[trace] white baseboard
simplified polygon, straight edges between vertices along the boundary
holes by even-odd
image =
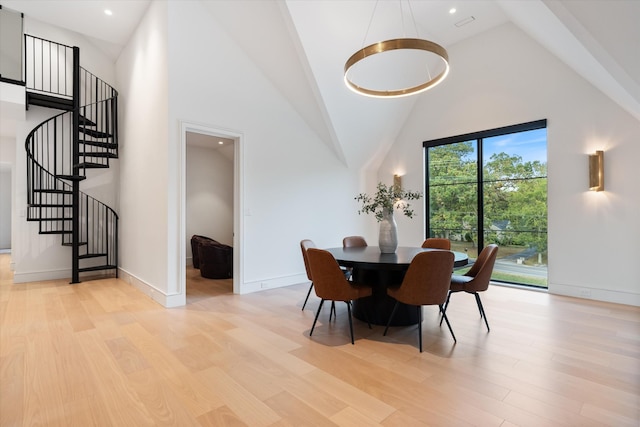
[[[73,276],[72,275],[71,269],[62,269],[58,270],[35,271],[27,272],[14,272],[13,279],[13,283],[21,283],[36,282],[52,280],[69,279]]]
[[[298,275],[284,276],[276,278],[264,279],[252,282],[246,282],[241,286],[242,294],[252,293],[260,291],[305,283],[310,283],[306,275],[307,274],[296,274]]]
[[[603,289],[582,287],[571,285],[553,284],[549,283],[549,293],[553,294],[607,302],[636,306],[640,306],[640,293],[636,293]]]
[[[72,269],[58,269],[56,270],[50,270],[34,272],[14,272],[13,283],[21,283],[36,282],[54,280],[63,280],[65,279],[71,282],[72,274]],[[79,275],[80,282],[88,280],[98,280],[102,278],[106,278],[113,277],[113,270],[103,270],[105,271],[84,272]],[[11,268],[13,271],[13,264]]]
[[[167,308],[183,306],[186,304],[186,294],[178,294],[168,295],[155,287],[123,269],[119,267],[119,278],[145,294],[158,303]]]

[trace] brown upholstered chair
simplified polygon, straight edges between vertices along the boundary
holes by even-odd
[[[364,247],[369,246],[363,236],[348,236],[343,239],[343,248],[360,247]],[[345,271],[345,274],[349,280],[353,276],[353,268],[347,267]]]
[[[364,247],[368,246],[366,240],[361,236],[348,236],[343,239],[343,246],[344,248],[353,247]]]
[[[303,259],[307,276],[308,279],[311,283],[304,302],[302,308],[303,311],[313,288],[313,282],[308,262],[308,259],[306,250],[310,248],[316,248],[315,244],[312,240],[308,239],[303,239],[300,243]],[[350,277],[350,271],[348,271],[344,268],[340,267],[344,275],[348,278]],[[335,315],[335,302],[332,302],[330,316],[331,321],[331,314]]]
[[[449,239],[443,238],[428,238],[422,243],[422,248],[431,248],[436,249],[451,250],[451,243]]]
[[[311,276],[307,254],[307,249],[312,248],[316,248],[315,244],[312,240],[308,239],[303,239],[300,243],[301,250],[305,267],[306,273],[308,279],[311,283],[304,302],[302,308],[303,311],[309,298],[311,292],[313,288],[313,280]]]
[[[387,333],[389,326],[398,306],[399,302],[416,306],[418,314],[419,349],[422,353],[422,305],[438,305],[443,317],[446,321],[455,343],[456,338],[442,306],[446,301],[454,260],[454,253],[447,251],[429,251],[417,254],[412,261],[399,288],[387,288],[387,294],[396,299],[396,303],[390,316],[383,335]]]
[[[450,301],[451,294],[457,292],[463,291],[474,295],[482,319],[483,317],[488,331],[490,330],[486,316],[480,297],[479,293],[487,290],[489,285],[498,250],[497,244],[491,244],[484,248],[469,271],[463,275],[452,275],[451,280],[450,287],[446,302],[444,306],[444,311],[446,311]]]
[[[321,299],[310,333],[311,336],[315,327],[320,311],[325,300],[338,301],[342,301],[346,303],[348,312],[351,340],[352,344],[354,344],[353,328],[351,310],[351,301],[360,298],[372,295],[372,288],[368,286],[351,282],[346,279],[344,274],[333,255],[327,251],[315,248],[309,248],[307,251],[307,256],[316,295]]]

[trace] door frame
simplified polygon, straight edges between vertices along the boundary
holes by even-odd
[[[186,302],[186,177],[186,150],[187,132],[197,133],[234,140],[234,146],[233,213],[233,294],[242,294],[243,274],[243,255],[242,246],[244,225],[242,219],[244,192],[243,172],[244,156],[244,135],[240,132],[211,125],[186,121],[180,121],[180,156],[181,162],[180,187],[179,242],[179,264],[178,268],[180,287]]]

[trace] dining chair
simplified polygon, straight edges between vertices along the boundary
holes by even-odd
[[[456,338],[443,308],[448,292],[455,255],[448,251],[429,251],[417,254],[413,259],[400,286],[396,288],[387,288],[387,294],[397,300],[389,318],[383,335],[386,335],[390,324],[400,303],[416,306],[418,315],[418,331],[420,352],[422,352],[422,305],[438,305],[440,311],[448,326],[453,339],[457,342]]]
[[[364,247],[369,246],[363,236],[348,236],[343,239],[343,248]],[[353,275],[353,268],[347,266],[346,270],[347,278],[351,278]]]
[[[361,236],[348,236],[344,238],[343,239],[343,246],[344,248],[355,247],[364,247],[368,246],[366,240]]]
[[[312,248],[316,248],[315,244],[312,240],[308,239],[303,239],[300,243],[306,274],[308,279],[311,283],[304,302],[302,308],[304,310],[309,297],[314,285],[312,279],[308,261],[307,253],[307,249]]]
[[[317,247],[313,241],[309,239],[303,239],[300,244],[307,277],[311,283],[301,310],[303,311],[309,298],[311,292],[314,286],[309,266],[307,254],[307,249]],[[331,320],[332,314],[335,315],[335,302],[332,302],[330,312],[330,316],[329,320]],[[343,268],[343,274],[347,275],[348,274]]]
[[[480,297],[479,293],[487,290],[489,285],[498,250],[498,247],[495,243],[487,246],[482,250],[474,263],[468,272],[463,275],[452,275],[450,286],[446,301],[443,310],[443,317],[449,304],[452,293],[461,292],[463,291],[474,295],[476,300],[480,315],[484,320],[489,333],[490,329]]]
[[[351,341],[354,344],[353,326],[351,308],[351,301],[360,298],[372,295],[372,288],[363,284],[355,283],[346,279],[344,274],[336,260],[332,254],[325,250],[310,247],[307,251],[307,256],[316,295],[321,299],[309,336],[311,336],[313,332],[324,301],[329,299],[333,302],[342,301],[346,303],[348,312]]]
[[[431,248],[436,249],[451,250],[451,243],[449,239],[443,238],[427,238],[423,243],[421,247],[424,248]]]

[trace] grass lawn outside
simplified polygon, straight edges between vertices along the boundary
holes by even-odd
[[[492,280],[520,285],[524,285],[548,288],[547,278],[524,273],[520,274],[512,272],[500,271],[500,267],[498,264],[494,269],[492,276]],[[451,241],[452,251],[467,253],[470,260],[477,258],[478,253],[477,246],[472,242]],[[515,246],[500,246],[498,252],[498,259],[512,259],[527,248]],[[540,266],[538,263],[538,255],[537,254],[525,258],[518,264],[525,268],[528,266]],[[455,270],[455,274],[463,274],[467,272],[470,267],[466,267]],[[546,252],[542,257],[543,265],[546,265]]]

